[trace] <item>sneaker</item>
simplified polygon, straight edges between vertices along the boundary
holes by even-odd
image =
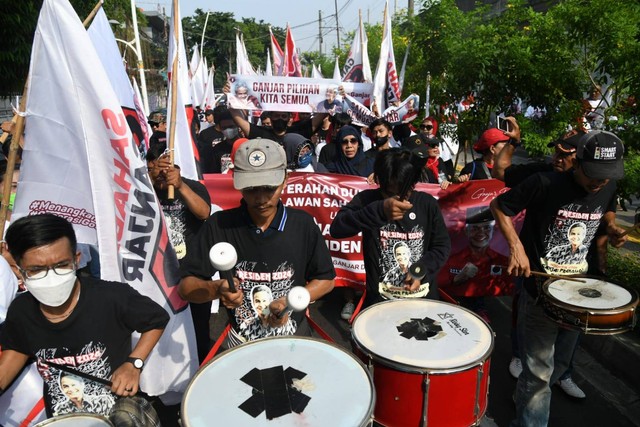
[[[573,381],[571,377],[560,380],[557,383],[564,392],[569,396],[574,398],[581,399],[585,398],[586,396],[582,389],[580,389],[578,385]]]
[[[355,308],[355,306],[353,302],[347,302],[344,306],[341,312],[341,318],[345,320],[350,320],[354,312]]]
[[[517,379],[520,375],[521,374],[523,369],[521,359],[516,357],[513,357],[509,365],[509,371],[512,376]]]

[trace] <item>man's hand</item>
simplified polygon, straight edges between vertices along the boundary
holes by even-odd
[[[139,391],[140,370],[134,367],[132,363],[126,362],[116,369],[111,378],[112,386],[111,391],[119,396],[133,396]]]
[[[407,274],[403,282],[404,288],[407,291],[411,292],[415,292],[419,289],[421,284],[421,280],[413,278],[410,274]]]
[[[478,272],[478,267],[471,263],[467,262],[462,269],[454,278],[454,283],[461,283],[466,281],[476,276]]]
[[[269,325],[273,328],[281,327],[287,323],[289,317],[289,313],[283,313],[281,317],[278,316],[286,309],[287,305],[286,300],[286,296],[278,299],[274,300],[270,303],[269,308],[270,313],[267,319]]]
[[[516,244],[510,248],[509,265],[507,269],[507,274],[515,276],[522,276],[529,277],[531,273],[529,260],[525,252],[524,248],[519,240]]]
[[[224,279],[221,280],[219,285],[218,292],[220,300],[225,307],[229,309],[234,309],[241,305],[243,300],[243,292],[240,286],[240,281],[234,276],[234,284],[237,292],[231,292],[228,282]]]
[[[628,239],[628,235],[623,235],[626,231],[614,223],[609,223],[606,229],[607,235],[609,239],[609,243],[615,248],[619,248],[626,243]],[[638,225],[634,225],[637,227]]]
[[[401,201],[395,197],[391,197],[384,200],[384,213],[388,220],[392,221],[396,220],[400,220],[404,217],[405,213],[413,207],[411,203],[407,201]]]
[[[505,131],[504,134],[509,137],[516,140],[516,141],[520,142],[521,138],[521,134],[519,126],[515,117],[510,116],[505,118],[510,124],[511,126],[511,131]]]

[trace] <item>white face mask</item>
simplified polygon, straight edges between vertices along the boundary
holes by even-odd
[[[70,274],[58,275],[53,271],[49,271],[46,277],[36,280],[27,278],[24,280],[27,290],[41,303],[47,306],[58,307],[67,301],[73,289],[76,279],[76,274],[74,270],[69,270]]]

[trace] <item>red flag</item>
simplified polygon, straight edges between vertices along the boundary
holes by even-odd
[[[296,48],[295,42],[292,35],[289,25],[287,25],[286,41],[285,52],[285,60],[286,70],[285,75],[292,77],[302,77],[301,69],[301,65]]]

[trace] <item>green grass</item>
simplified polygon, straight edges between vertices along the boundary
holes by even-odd
[[[625,251],[609,247],[608,254],[608,267],[607,276],[613,280],[633,288],[640,294],[640,252],[633,252]]]

